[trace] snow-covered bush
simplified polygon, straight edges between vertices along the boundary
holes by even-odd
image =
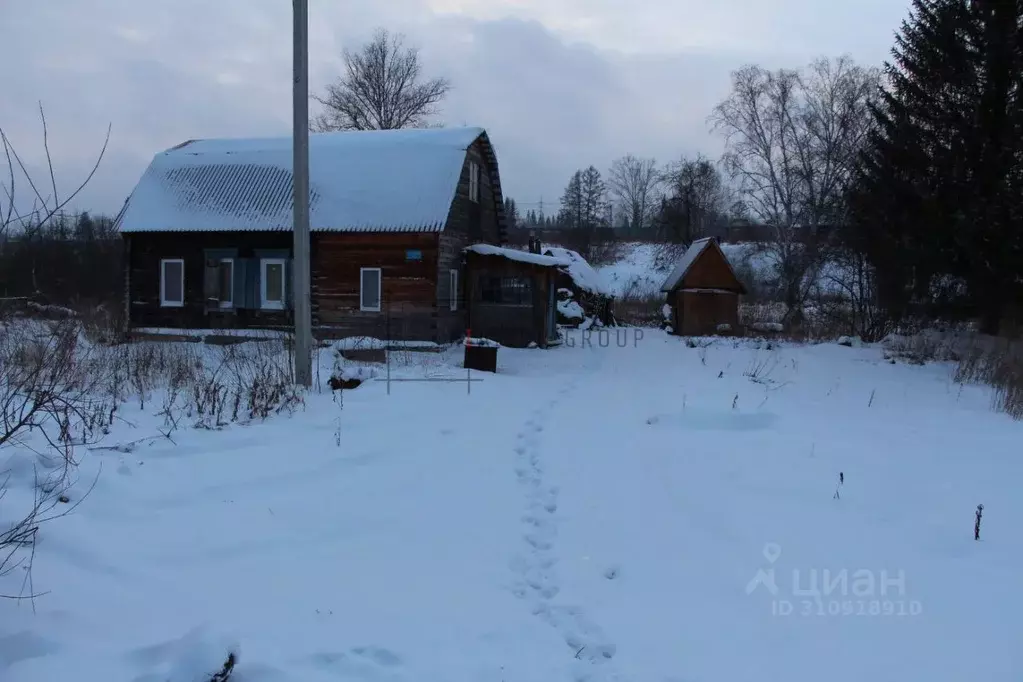
[[[77,466],[76,449],[101,437],[112,420],[116,406],[101,390],[108,365],[105,357],[84,340],[81,325],[73,319],[50,321],[0,320],[0,498],[5,498],[5,505],[0,510],[0,578],[20,566],[30,573],[34,547],[41,524],[66,514],[71,508],[68,490],[74,482]],[[30,593],[16,596],[32,597],[30,581],[22,581]]]

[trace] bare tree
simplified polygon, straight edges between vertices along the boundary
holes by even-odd
[[[638,158],[630,154],[614,161],[610,167],[607,184],[613,203],[617,206],[619,220],[629,232],[634,234],[650,227],[658,203],[656,193],[662,178],[657,168],[655,158]]]
[[[658,222],[661,237],[666,243],[687,246],[694,240],[708,235],[715,224],[723,220],[726,201],[726,191],[720,170],[708,159],[699,155],[691,159],[684,158],[668,166],[662,173],[666,191]]]
[[[6,165],[6,176],[0,180],[0,237],[5,236],[12,225],[18,224],[24,229],[44,227],[73,201],[92,179],[102,161],[109,142],[111,130],[109,124],[102,147],[90,171],[77,187],[64,197],[58,192],[56,176],[49,144],[49,133],[44,109],[40,102],[39,111],[42,128],[42,141],[48,174],[49,186],[37,183],[34,179],[12,141],[0,126],[0,145]],[[19,209],[17,199],[19,188],[19,176],[29,189],[24,193],[32,196],[32,206],[30,210]]]
[[[879,72],[857,66],[848,56],[835,59],[819,59],[802,71],[784,69],[772,72],[757,66],[746,66],[732,74],[732,93],[716,107],[711,117],[714,129],[724,135],[727,149],[722,161],[751,217],[772,228],[774,239],[763,246],[775,262],[778,288],[788,308],[787,320],[798,320],[821,263],[821,250],[816,246],[821,232],[841,225],[845,219],[844,199],[856,156],[871,125],[868,106],[877,91]]]
[[[450,90],[450,82],[442,77],[423,81],[418,47],[404,47],[404,36],[389,34],[385,29],[378,29],[373,38],[357,52],[344,50],[345,74],[334,83],[327,86],[325,97],[314,97],[326,110],[313,120],[312,129],[318,132],[342,130],[378,130],[426,127],[429,119],[437,113],[436,106]]]

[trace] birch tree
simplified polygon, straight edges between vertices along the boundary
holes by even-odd
[[[818,237],[823,232],[845,222],[844,201],[857,158],[870,128],[869,104],[878,92],[879,72],[857,66],[849,57],[819,59],[802,70],[781,69],[773,72],[752,64],[732,73],[732,93],[714,109],[711,119],[714,129],[725,137],[726,149],[722,162],[752,218],[772,228],[773,239],[763,246],[775,264],[778,289],[788,309],[788,319],[798,321],[822,263]]]

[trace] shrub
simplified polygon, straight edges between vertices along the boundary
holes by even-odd
[[[962,383],[978,383],[990,386],[994,389],[993,398],[993,406],[1009,415],[1014,419],[1023,419],[1023,341],[984,336],[977,336],[968,344],[964,344],[959,350],[957,364],[954,373],[955,381]]]
[[[26,568],[25,599],[34,596],[30,577],[34,546],[41,524],[66,514],[72,507],[61,509],[60,505],[70,503],[67,492],[73,483],[78,462],[75,457],[77,447],[102,437],[113,418],[114,408],[110,398],[104,398],[101,390],[108,363],[84,339],[80,323],[70,318],[51,322],[15,320],[0,320],[0,454],[7,455],[3,463],[8,467],[0,484],[0,499],[9,492],[11,483],[29,475],[33,496],[27,508],[12,517],[0,518],[0,577],[20,566]]]

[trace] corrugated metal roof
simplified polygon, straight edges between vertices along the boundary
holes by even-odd
[[[469,146],[486,131],[480,127],[324,133],[310,135],[310,229],[314,231],[436,231],[443,230]],[[118,225],[122,232],[175,231],[289,231],[292,226],[292,138],[192,140],[156,155],[128,200]]]

